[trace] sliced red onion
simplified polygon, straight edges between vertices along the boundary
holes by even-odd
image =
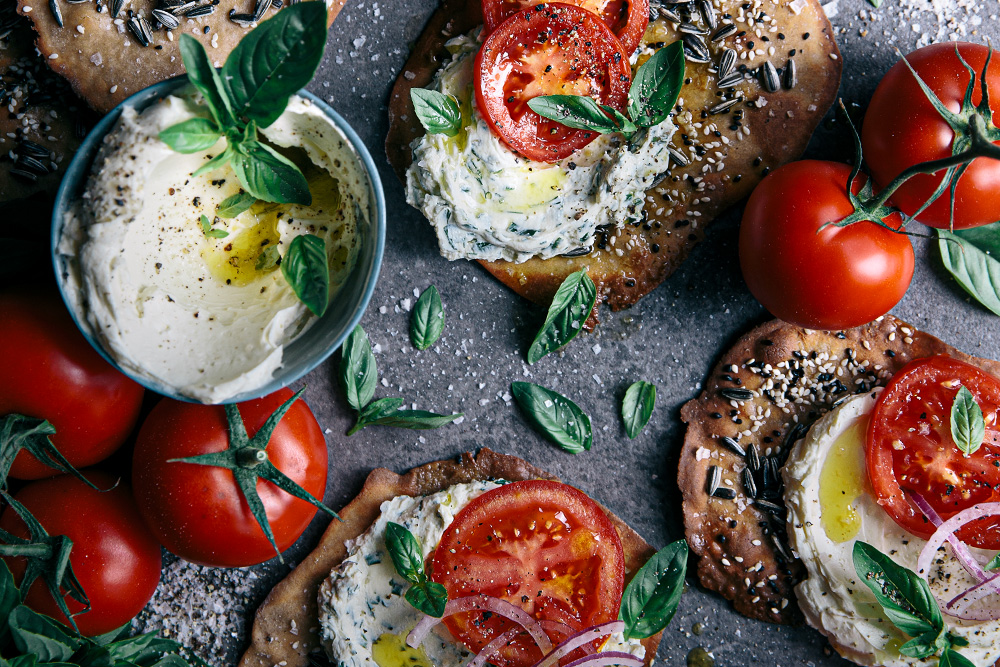
[[[570,662],[566,667],[609,667],[613,666],[628,667],[643,667],[644,661],[628,653],[617,651],[607,651],[596,653]]]
[[[520,607],[501,599],[483,595],[474,595],[450,600],[446,605],[443,617],[474,611],[489,611],[516,623],[529,633],[540,649],[543,655],[548,654],[552,649],[552,644],[548,637],[537,621]],[[412,648],[419,646],[429,632],[441,619],[430,616],[425,616],[417,624],[407,637],[406,644]]]
[[[946,604],[946,612],[967,620],[985,621],[997,619],[1000,612],[995,608],[986,608],[982,607],[974,611],[969,609],[973,604],[995,593],[1000,585],[1000,572],[957,596]]]
[[[572,634],[564,640],[533,666],[536,667],[548,667],[581,646],[588,645],[596,640],[624,630],[624,621],[617,620],[595,626]]]
[[[980,583],[990,578],[965,544],[952,533],[946,536],[955,556],[967,571]],[[944,522],[931,505],[921,495],[914,493],[909,493],[910,498],[930,522],[936,527],[940,527]]]
[[[550,637],[554,634],[565,639],[576,632],[573,628],[563,623],[556,621],[544,619],[538,621]],[[585,654],[591,654],[597,652],[592,643],[586,643],[577,648]]]
[[[520,627],[516,627],[508,630],[497,637],[487,644],[465,667],[484,667],[487,660],[495,656],[499,651],[503,647],[524,630]]]

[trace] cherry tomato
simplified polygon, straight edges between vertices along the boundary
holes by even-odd
[[[100,635],[119,628],[139,613],[151,598],[159,582],[161,566],[161,548],[143,524],[128,486],[103,472],[87,470],[85,476],[103,491],[95,490],[73,476],[63,475],[30,483],[21,488],[14,496],[41,524],[50,535],[67,535],[73,542],[69,563],[91,602],[91,609],[73,617],[81,633],[90,636]],[[29,589],[26,599],[28,607],[68,624],[44,582],[39,579]],[[28,528],[11,507],[7,507],[0,518],[0,527],[19,537],[29,537]],[[24,558],[5,558],[18,583],[26,568]],[[67,596],[67,605],[72,614],[80,611],[85,607]]]
[[[589,96],[603,104],[624,112],[630,85],[631,71],[626,49],[597,15],[575,6],[561,3],[545,3],[515,13],[500,24],[485,41],[477,54],[475,66],[476,102],[479,110],[494,132],[513,149],[532,160],[554,162],[565,158],[587,145],[599,135],[595,132],[570,128],[542,117],[529,108],[528,101],[534,97],[559,94]]]
[[[480,495],[459,512],[444,534],[430,561],[431,578],[447,587],[450,599],[479,593],[499,598],[520,606],[540,621],[555,622],[579,630],[617,618],[624,584],[624,559],[622,546],[614,526],[597,503],[576,489],[557,482],[534,480],[508,484]],[[448,617],[445,622],[452,635],[474,652],[479,651],[492,639],[513,627],[509,620],[477,611]],[[489,661],[499,667],[529,667],[542,656],[534,641],[520,635]],[[566,634],[545,628],[556,642]]]
[[[598,15],[616,35],[629,56],[637,49],[649,23],[649,0],[636,0],[632,2],[628,0],[569,0],[566,4],[576,5]],[[517,12],[541,3],[537,0],[483,0],[483,11],[485,23],[485,34],[490,34],[506,19]]]
[[[901,61],[893,66],[878,85],[867,110],[862,133],[864,154],[876,183],[884,187],[907,168],[920,163],[951,156],[955,133],[929,102],[909,68]],[[979,226],[1000,220],[1000,161],[978,157],[960,179],[956,194],[954,227],[959,229]],[[947,108],[955,112],[960,109],[971,76],[957,56],[955,43],[943,43],[923,47],[905,57],[909,63]],[[909,180],[891,196],[891,202],[908,214],[913,214],[933,195],[944,177],[943,173],[917,176]],[[921,223],[938,228],[948,228],[950,220],[950,194],[946,192],[917,218]],[[962,56],[978,75],[983,69],[989,49],[983,45],[964,43],[956,45]],[[1000,59],[994,58],[990,65],[987,80],[993,114],[1000,114]],[[981,100],[978,82],[972,101],[977,105]]]
[[[115,451],[130,433],[137,419],[143,396],[143,388],[112,367],[90,346],[74,324],[62,302],[50,292],[18,291],[0,294],[0,347],[7,352],[0,366],[0,416],[15,413],[50,421],[58,432],[50,440],[75,467],[85,467],[101,461]],[[57,471],[41,463],[34,456],[22,451],[15,457],[9,476],[19,479],[35,479],[56,475]]]
[[[919,493],[944,520],[977,503],[1000,501],[1000,430],[997,423],[1000,406],[1000,380],[967,363],[943,355],[913,361],[896,374],[878,399],[867,431],[866,458],[869,477],[878,502],[900,526],[925,540],[934,532],[934,527],[907,497],[907,493]],[[985,443],[968,457],[955,445],[950,428],[951,409],[959,389],[964,386],[972,393],[983,412],[987,426]],[[974,547],[995,550],[1000,549],[1000,518],[990,517],[970,523],[957,532],[959,538]]]
[[[743,275],[751,292],[772,314],[788,322],[811,329],[836,330],[862,325],[884,314],[902,298],[911,281],[914,268],[914,253],[908,237],[867,221],[841,227],[823,225],[841,220],[854,211],[845,188],[852,169],[842,164],[818,161],[800,161],[783,166],[766,177],[753,192],[745,209],[740,232],[739,253]],[[900,215],[894,214],[884,221],[894,227],[901,225]],[[854,184],[855,193],[862,187],[859,179]]]
[[[140,429],[133,458],[133,478],[138,506],[149,528],[168,550],[191,562],[214,566],[239,567],[256,564],[274,558],[275,552],[242,495],[232,472],[224,468],[169,460],[223,451],[229,447],[229,432],[224,407],[185,403],[164,398],[151,412]],[[306,403],[297,399],[275,428],[266,450],[272,464],[317,499],[322,499],[327,479],[327,451],[323,433]],[[298,539],[318,510],[312,505],[289,494],[267,481],[259,480],[256,486],[279,550],[284,551]],[[265,397],[238,404],[248,434],[252,437],[272,413],[293,395],[287,387]]]

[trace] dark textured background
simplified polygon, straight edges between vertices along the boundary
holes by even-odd
[[[362,324],[378,348],[379,396],[398,395],[422,409],[465,412],[465,422],[435,431],[406,431],[373,426],[347,439],[352,416],[335,381],[335,361],[325,364],[306,378],[308,402],[328,434],[331,468],[326,503],[339,508],[357,493],[370,469],[383,465],[396,471],[484,446],[522,457],[579,487],[612,509],[657,547],[682,536],[675,466],[684,431],[678,415],[680,405],[695,395],[717,356],[739,335],[768,316],[745,289],[738,267],[736,236],[740,210],[732,210],[713,225],[706,240],[676,274],[629,312],[602,312],[602,323],[594,334],[580,336],[563,354],[550,356],[529,369],[523,357],[545,311],[520,299],[472,263],[447,261],[439,256],[430,225],[405,203],[402,186],[386,162],[382,145],[387,129],[386,103],[391,86],[437,0],[383,0],[376,2],[351,0],[331,30],[327,57],[310,89],[328,100],[356,128],[380,167],[388,206],[388,234],[381,278]],[[736,615],[720,597],[702,591],[693,582],[661,645],[660,657],[670,665],[683,665],[691,648],[706,647],[719,665],[841,665],[817,631],[761,624]],[[887,0],[877,13],[863,0],[839,0],[839,13],[833,19],[846,67],[841,95],[863,107],[879,79],[895,59],[894,48],[909,52],[922,40],[947,39],[953,29],[942,28],[935,13],[911,13],[908,4],[944,6],[944,0]],[[943,270],[934,244],[916,239],[917,267],[912,287],[895,314],[979,357],[1000,357],[1000,321],[970,300]],[[559,391],[576,401],[592,418],[595,434],[593,451],[572,457],[536,435],[509,399],[510,382],[526,378]],[[414,290],[436,284],[446,307],[445,333],[432,349],[418,353],[409,342],[407,304],[415,301]],[[634,442],[624,436],[619,405],[627,386],[640,378],[658,385],[657,405],[650,424]],[[980,43],[986,39],[963,7],[978,4],[982,25],[996,25],[997,3],[960,0],[945,14]],[[846,160],[844,129],[828,122],[811,143],[809,156]],[[251,609],[289,568],[273,562],[253,569],[248,605]],[[297,561],[313,546],[326,519],[318,519],[290,554]],[[228,663],[242,651],[242,632],[234,627],[228,642]]]

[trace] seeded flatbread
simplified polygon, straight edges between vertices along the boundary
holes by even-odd
[[[250,645],[240,661],[240,667],[307,667],[309,652],[321,651],[317,633],[317,596],[320,585],[346,555],[345,542],[362,535],[379,516],[381,504],[399,495],[420,496],[441,491],[455,484],[498,479],[513,481],[557,478],[516,457],[496,453],[483,447],[476,455],[464,453],[458,459],[438,461],[416,468],[402,476],[383,468],[375,469],[370,473],[360,494],[340,512],[341,521],[332,521],[315,550],[293,571],[273,589],[256,613]],[[614,514],[605,510],[617,529],[624,549],[627,581],[656,551]],[[643,641],[647,667],[652,664],[662,633]]]
[[[706,382],[702,395],[682,406],[681,417],[688,426],[681,454],[678,481],[682,493],[686,538],[698,558],[697,572],[702,585],[732,601],[737,611],[754,619],[794,625],[803,622],[792,588],[805,576],[803,564],[792,557],[786,544],[780,478],[773,472],[783,463],[793,442],[804,435],[808,426],[840,400],[885,384],[897,370],[913,359],[945,353],[978,366],[1000,377],[1000,362],[972,357],[890,315],[866,326],[842,332],[813,332],[776,320],[752,330],[727,351]],[[752,482],[759,500],[751,501],[742,471],[753,467],[751,445],[762,463]],[[719,471],[720,494],[731,498],[710,496],[713,467]]]
[[[833,100],[840,83],[842,64],[830,24],[817,0],[713,0],[717,27],[711,30],[692,3],[658,5],[676,12],[694,11],[691,20],[710,32],[703,39],[710,53],[710,64],[687,61],[688,79],[681,93],[682,112],[675,120],[679,128],[673,143],[689,165],[675,166],[662,183],[647,193],[646,222],[601,235],[596,248],[586,256],[574,258],[533,259],[521,264],[502,262],[483,263],[489,272],[513,290],[534,302],[547,303],[566,276],[586,266],[598,289],[599,299],[617,310],[633,305],[675,270],[704,235],[707,225],[723,211],[746,197],[768,171],[799,156]],[[411,161],[410,142],[424,134],[410,103],[410,88],[428,86],[442,62],[449,58],[443,44],[452,37],[470,31],[482,22],[477,0],[444,0],[424,30],[393,89],[389,105],[390,130],[386,142],[387,157],[401,179]],[[736,51],[735,67],[746,67],[745,80],[730,88],[719,89],[716,68],[726,48]],[[681,38],[675,24],[662,16],[652,23],[644,39],[648,43],[671,42]],[[763,75],[755,70],[772,61],[779,89],[768,93],[762,86]],[[729,22],[737,27],[729,36],[711,40]],[[741,95],[743,100],[721,112],[718,107]],[[789,60],[794,61],[794,73],[787,72]]]
[[[216,66],[220,66],[239,41],[252,27],[255,9],[260,7],[260,22],[278,12],[269,0],[102,0],[79,2],[64,0],[18,0],[19,11],[31,19],[38,34],[37,46],[46,57],[51,68],[68,79],[74,90],[96,110],[105,113],[129,96],[153,84],[182,74],[184,70],[178,47],[178,39],[182,33],[192,34],[203,43]],[[177,27],[170,31],[152,15],[153,9],[172,7],[177,14],[163,17],[165,22],[178,21]],[[328,4],[328,23],[332,23],[345,0],[329,0]],[[62,20],[61,28],[52,7],[57,7]],[[291,0],[281,0],[286,7]]]

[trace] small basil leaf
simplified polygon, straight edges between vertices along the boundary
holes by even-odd
[[[392,397],[386,397],[373,402],[367,405],[361,412],[359,416],[359,424],[366,425],[370,424],[397,411],[403,405],[404,401],[402,398]]]
[[[439,583],[425,580],[412,585],[406,592],[404,596],[407,601],[418,610],[429,616],[440,618],[444,615],[446,605],[448,600],[447,591],[443,585]]]
[[[325,240],[311,234],[302,234],[294,238],[281,262],[281,272],[299,299],[304,304],[318,317],[322,317],[329,304],[329,268]]]
[[[625,395],[622,407],[622,414],[627,434],[630,439],[635,439],[648,422],[654,409],[656,394],[656,386],[642,380],[631,385]]]
[[[1000,552],[994,556],[986,566],[986,569],[990,571],[1000,569]]]
[[[161,131],[158,136],[165,143],[174,151],[186,154],[207,150],[213,147],[222,136],[216,123],[206,118],[193,118],[171,126]]]
[[[228,236],[228,232],[222,229],[211,227],[211,223],[206,215],[202,214],[200,217],[200,223],[203,232],[206,237],[215,238],[224,238]]]
[[[457,103],[453,97],[438,91],[420,88],[411,88],[410,95],[417,118],[428,134],[443,134],[450,137],[456,136],[462,128],[461,112]]]
[[[683,591],[689,548],[684,540],[679,540],[666,546],[644,564],[629,583],[623,594],[619,617],[625,624],[624,638],[644,639],[652,636],[666,628],[676,611]]]
[[[416,303],[411,320],[410,334],[413,345],[420,350],[425,350],[435,343],[441,335],[444,325],[444,315],[442,303],[437,288],[432,285],[422,292]]]
[[[260,127],[267,127],[277,119],[286,108],[289,97],[308,84],[313,77],[323,56],[327,32],[327,16],[325,2],[302,2],[288,6],[244,36],[228,57],[222,69],[222,81],[231,103],[234,116],[244,122],[254,121]]]
[[[396,410],[369,421],[368,424],[374,424],[414,430],[425,430],[436,429],[446,425],[463,416],[463,413],[445,415],[419,410]]]
[[[204,234],[206,234],[210,231],[211,227],[211,223],[206,215],[202,214],[200,217],[200,222],[201,228]]]
[[[261,253],[255,263],[255,270],[260,271],[270,271],[277,267],[280,261],[280,254],[277,245],[268,245]]]
[[[619,131],[626,135],[631,135],[638,131],[637,127],[630,119],[620,112],[612,107],[605,105],[599,105],[606,113],[612,117]]]
[[[280,203],[311,204],[312,198],[305,177],[296,165],[270,147],[254,140],[250,140],[239,144],[238,148],[231,154],[230,161],[241,185],[252,196],[265,201]],[[293,6],[302,6],[311,4],[307,2]]]
[[[424,565],[422,553],[419,542],[411,532],[402,525],[394,522],[388,522],[385,531],[385,543],[397,573],[409,583],[413,584],[425,579]]]
[[[229,128],[234,126],[232,111],[229,100],[226,95],[218,72],[212,63],[203,45],[195,38],[188,34],[182,34],[179,41],[179,48],[186,71],[191,82],[203,96],[218,127]]]
[[[945,626],[940,610],[926,582],[913,572],[897,564],[876,548],[859,540],[853,547],[853,561],[857,575],[873,593],[889,619],[898,628],[912,638],[932,633],[939,635]]]
[[[977,667],[974,663],[963,655],[950,648],[946,648],[942,653],[938,662],[938,667]]]
[[[579,334],[594,308],[597,296],[596,287],[585,269],[573,273],[564,280],[557,291],[550,306],[544,323],[528,351],[528,363],[533,364],[548,354],[564,346]]]
[[[655,52],[638,70],[630,88],[628,108],[629,115],[636,125],[643,127],[651,127],[666,120],[677,101],[685,78],[685,61],[683,43],[679,40]]]
[[[938,243],[944,265],[961,287],[981,304],[995,314],[1000,316],[1000,261],[988,250],[982,250],[971,241],[966,241],[961,237],[948,231],[937,229],[939,239]]]
[[[220,203],[216,213],[218,217],[226,219],[234,218],[247,210],[258,200],[248,193],[242,192],[233,195],[225,199]]]
[[[340,381],[350,406],[355,410],[359,412],[372,401],[375,392],[377,380],[377,371],[376,362],[367,333],[358,324],[345,341],[342,347],[342,355],[340,367]]]
[[[939,638],[944,638],[940,632],[931,631],[908,641],[901,645],[898,650],[900,654],[905,656],[919,659],[923,659],[931,656],[938,652],[939,648],[935,645]]]
[[[13,642],[20,652],[34,654],[43,662],[68,662],[78,648],[83,645],[83,641],[68,634],[61,625],[49,618],[33,611],[22,604],[13,610],[8,621]]]
[[[967,456],[977,451],[985,439],[985,428],[984,415],[975,398],[966,387],[962,385],[956,395],[951,409],[950,424],[952,437],[958,448]]]
[[[543,435],[569,453],[577,454],[591,448],[593,441],[591,423],[589,418],[575,403],[558,393],[535,384],[515,381],[512,385],[512,392],[517,403]]]
[[[608,117],[597,102],[589,97],[573,95],[551,95],[532,98],[528,102],[528,106],[540,116],[557,122],[571,128],[591,131],[602,134],[618,132],[619,128],[615,121]]]
[[[228,143],[225,150],[209,160],[200,167],[194,171],[192,175],[196,177],[222,167],[229,162],[235,153],[231,145]]]

